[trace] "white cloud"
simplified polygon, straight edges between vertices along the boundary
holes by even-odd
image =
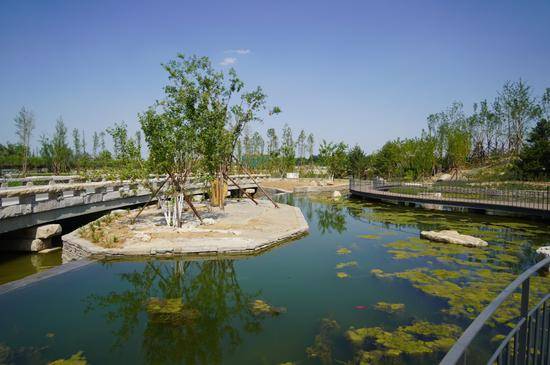
[[[251,50],[249,49],[230,49],[232,50],[227,50],[226,53],[234,53],[242,55],[245,55],[251,53]]]
[[[220,64],[220,65],[224,66],[231,65],[235,64],[237,60],[235,57],[227,57],[225,58],[224,58]]]

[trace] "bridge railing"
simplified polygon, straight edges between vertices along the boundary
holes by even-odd
[[[135,181],[109,181],[40,185],[10,188],[0,190],[0,220],[3,216],[1,208],[19,205],[21,209],[10,209],[11,213],[17,215],[51,209],[55,209],[54,205],[60,207],[64,205],[86,204],[135,195],[145,195],[150,194],[150,188],[156,189],[157,185],[162,182],[165,178],[155,178],[143,182]],[[232,179],[246,187],[255,183],[248,175],[231,175]],[[205,189],[205,185],[191,178],[187,187],[193,194]],[[261,180],[270,176],[263,174],[251,175],[255,180]],[[229,188],[234,188],[231,183]]]
[[[534,307],[529,310],[530,278],[541,270],[546,270],[550,262],[550,257],[547,257],[522,273],[497,296],[479,315],[468,327],[442,360],[440,365],[468,364],[468,355],[472,342],[494,314],[509,297],[521,286],[521,299],[520,316],[514,327],[503,340],[486,363],[488,365],[503,365],[513,364],[517,365],[534,364],[548,364],[550,360],[550,294],[545,295]]]
[[[498,189],[488,187],[466,186],[457,186],[452,183],[432,183],[432,184],[408,182],[393,182],[382,180],[368,180],[350,179],[350,189],[363,192],[375,191],[382,195],[395,196],[403,196],[419,198],[419,200],[433,200],[462,202],[483,203],[550,211],[550,185],[542,190]]]

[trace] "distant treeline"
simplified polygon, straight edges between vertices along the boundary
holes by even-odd
[[[289,125],[285,125],[279,136],[274,128],[269,128],[264,136],[258,131],[250,132],[247,128],[236,142],[235,157],[252,170],[282,176],[289,172],[300,171],[303,176],[325,174],[335,177],[357,176],[371,178],[377,176],[396,179],[419,180],[441,172],[455,173],[467,167],[482,166],[492,161],[510,161],[509,167],[503,177],[517,179],[547,179],[550,175],[550,87],[539,97],[533,96],[530,87],[520,80],[506,83],[493,102],[483,100],[473,105],[473,113],[467,115],[461,102],[454,102],[445,110],[428,116],[426,129],[422,130],[419,137],[392,140],[387,142],[377,151],[367,155],[360,146],[351,147],[343,142],[328,142],[324,140],[319,144],[317,155],[314,135],[303,130],[295,137]],[[15,119],[19,142],[0,145],[0,168],[5,169],[20,169],[24,175],[29,169],[36,170],[42,169],[56,174],[71,171],[109,170],[117,174],[132,174],[131,169],[147,169],[147,161],[141,157],[141,133],[130,136],[125,123],[118,123],[104,131],[92,133],[91,143],[87,144],[85,132],[73,129],[71,135],[61,116],[57,121],[52,135],[40,135],[40,147],[33,154],[30,150],[30,137],[34,127],[34,114],[23,107]],[[112,150],[106,149],[105,136],[112,138]]]

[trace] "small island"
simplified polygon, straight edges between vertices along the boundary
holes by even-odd
[[[184,223],[178,228],[167,226],[162,211],[155,206],[146,207],[132,225],[132,222],[138,211],[117,210],[90,223],[75,231],[63,236],[63,261],[69,261],[88,257],[99,258],[108,257],[194,255],[206,255],[257,254],[283,242],[307,233],[309,227],[300,209],[286,204],[278,204],[278,209],[266,200],[258,200],[258,206],[247,200],[228,200],[222,212],[219,208],[209,207],[205,204],[197,204],[196,209],[201,213],[202,223],[189,211],[184,211],[182,216]]]

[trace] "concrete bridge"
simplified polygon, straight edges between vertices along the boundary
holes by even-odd
[[[68,177],[39,177],[19,179],[3,180],[3,184],[14,183],[26,186],[0,188],[0,234],[85,215],[147,203],[151,197],[151,189],[155,190],[164,180],[164,178],[153,178],[148,181],[149,188],[140,182],[120,181],[74,182],[83,178],[76,176]],[[247,175],[232,175],[231,178],[243,189],[252,189],[256,191],[258,185]],[[191,180],[186,189],[192,195],[202,195],[208,193],[208,188],[205,184]],[[238,193],[239,189],[235,184],[229,183],[228,190],[233,194]],[[269,174],[252,175],[257,182],[270,176]],[[38,180],[46,185],[34,185]]]
[[[350,191],[352,195],[369,199],[422,207],[430,209],[443,209],[443,207],[451,207],[475,212],[502,215],[517,215],[535,218],[550,219],[550,188],[543,190],[500,190],[492,188],[474,187],[463,187],[446,184],[440,185],[402,182],[394,183],[366,180],[350,179]]]

